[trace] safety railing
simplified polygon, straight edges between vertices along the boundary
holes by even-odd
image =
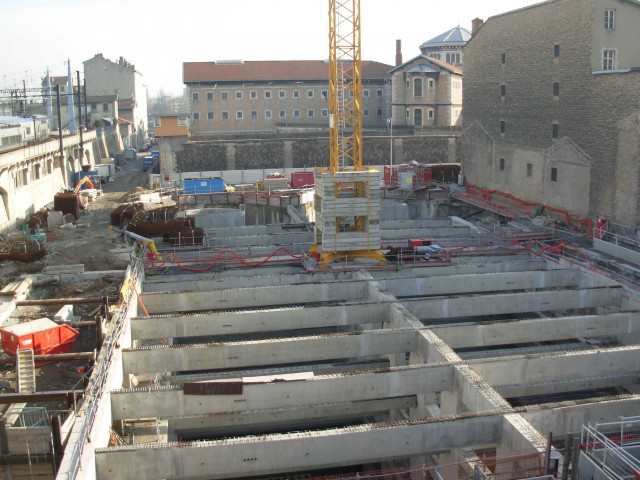
[[[640,478],[640,459],[628,452],[628,447],[640,447],[640,417],[630,417],[617,422],[583,426],[581,440],[581,450],[612,479],[619,480],[634,478]]]

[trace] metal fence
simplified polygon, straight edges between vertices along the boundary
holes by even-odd
[[[637,455],[640,444],[640,417],[623,418],[620,422],[605,423],[583,426],[581,440],[581,450],[586,455],[611,478],[619,480],[634,478],[640,478],[640,460]]]
[[[45,407],[25,407],[19,414],[14,427],[40,427],[44,426],[51,427],[51,416],[59,415],[61,424],[72,414],[73,410],[49,410]]]

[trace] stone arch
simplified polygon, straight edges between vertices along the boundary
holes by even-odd
[[[89,150],[85,149],[84,148],[83,162],[83,166],[85,165],[92,166],[91,153]]]
[[[77,171],[76,166],[76,162],[73,156],[69,155],[67,158],[67,164],[68,168],[67,175],[67,186],[70,190],[71,189],[73,188],[75,184],[74,179],[75,172]]]
[[[0,186],[0,225],[6,224],[9,220],[9,198],[8,193],[5,189]]]

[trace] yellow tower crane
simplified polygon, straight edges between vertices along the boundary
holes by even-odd
[[[381,264],[387,264],[380,249],[380,198],[379,189],[380,173],[362,165],[362,84],[360,36],[360,0],[329,0],[329,83],[330,163],[328,168],[320,169],[315,171],[316,215],[315,242],[310,251],[318,258],[320,268],[326,268],[327,264],[337,260],[369,259]]]

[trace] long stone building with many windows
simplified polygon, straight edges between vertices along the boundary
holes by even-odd
[[[624,225],[637,226],[640,221],[640,2],[636,0],[552,0],[489,18],[465,47],[463,138],[464,169],[468,181],[489,189],[497,189],[529,200],[567,209],[571,212],[591,217],[604,217]]]
[[[329,104],[328,63],[324,61],[306,61],[246,61],[188,62],[183,63],[183,80],[186,86],[191,115],[190,128],[192,136],[203,136],[230,133],[271,133],[282,127],[327,128],[329,119]],[[386,128],[391,102],[389,72],[393,66],[371,61],[362,61],[362,108],[364,128]]]

